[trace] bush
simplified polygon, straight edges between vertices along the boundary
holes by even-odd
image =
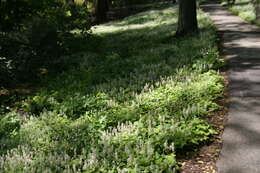
[[[87,8],[84,6],[70,4],[60,1],[37,1],[37,3],[33,1],[27,1],[23,0],[15,6],[16,2],[11,1],[1,2],[0,12],[1,11],[5,17],[1,19],[5,28],[0,29],[0,72],[2,81],[0,86],[8,86],[13,85],[19,81],[23,81],[35,79],[45,69],[45,71],[55,71],[62,61],[58,61],[65,55],[71,54],[66,42],[67,36],[72,30],[77,30],[84,34],[89,34],[90,24],[90,17]],[[18,19],[14,17],[20,10],[24,11],[22,17]],[[14,15],[8,13],[9,10],[13,10]]]
[[[2,139],[6,137],[9,137],[18,131],[20,127],[20,122],[18,118],[17,119],[16,114],[15,114],[9,113],[11,114],[4,115],[0,115],[0,139]]]
[[[15,146],[16,148],[19,143],[19,138],[18,134],[21,124],[20,120],[15,113],[7,113],[9,114],[1,115],[0,113],[0,155],[5,154],[7,150],[14,148]]]

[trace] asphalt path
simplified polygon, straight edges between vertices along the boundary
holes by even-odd
[[[228,62],[229,68],[228,72],[229,84],[229,97],[230,101],[228,119],[223,135],[223,145],[217,165],[218,171],[220,173],[260,173],[260,31],[259,27],[253,25],[234,15],[225,8],[220,6],[218,1],[212,1],[202,6],[202,9],[207,12],[215,24],[222,38],[223,54],[222,54]]]

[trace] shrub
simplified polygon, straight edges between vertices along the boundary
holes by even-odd
[[[73,5],[60,1],[40,1],[35,2],[22,0],[21,2],[5,1],[1,3],[0,10],[4,17],[0,19],[3,20],[3,25],[7,29],[0,28],[0,70],[2,81],[0,86],[8,86],[13,85],[19,81],[33,80],[39,76],[43,70],[53,72],[57,72],[56,67],[60,65],[62,66],[63,61],[59,60],[65,55],[70,54],[69,46],[66,42],[67,36],[72,30],[77,30],[84,34],[89,34],[90,24],[90,16],[87,7],[79,5]],[[15,17],[21,10],[24,12],[21,18],[17,19]],[[13,11],[13,14],[9,13],[8,11]]]
[[[7,113],[9,114],[1,115],[0,113],[0,155],[4,154],[10,149],[11,149],[18,146],[16,145],[19,145],[19,138],[18,134],[21,124],[20,120],[15,113]]]
[[[7,137],[11,137],[9,136],[13,135],[19,130],[20,126],[20,122],[18,118],[17,118],[15,114],[10,113],[6,115],[1,115],[0,118],[0,139]]]

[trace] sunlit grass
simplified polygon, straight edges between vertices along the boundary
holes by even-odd
[[[246,0],[236,0],[235,4],[231,7],[229,9],[234,13],[244,19],[250,22],[256,23],[255,22],[256,18],[255,13],[254,5],[252,1]]]
[[[103,34],[107,33],[120,32],[129,30],[140,29],[151,28],[165,24],[172,24],[176,23],[177,18],[176,17],[176,7],[171,7],[163,10],[153,10],[145,12],[129,17],[126,18],[121,21],[111,22],[107,24],[96,26],[92,29],[94,33],[99,34],[103,33]]]

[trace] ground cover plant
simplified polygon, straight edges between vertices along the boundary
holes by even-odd
[[[236,0],[234,4],[233,5],[229,7],[229,11],[230,10],[235,14],[246,20],[250,22],[255,23],[256,19],[254,3],[254,1],[248,0]],[[226,5],[226,3],[221,3],[224,5]]]
[[[211,135],[217,132],[202,118],[209,113],[219,108],[215,102],[217,98],[222,97],[223,87],[223,79],[216,70],[224,63],[218,58],[218,51],[215,43],[216,39],[213,25],[207,16],[200,11],[199,14],[200,32],[183,38],[172,38],[176,29],[177,7],[170,7],[147,11],[118,21],[92,27],[93,37],[91,44],[95,45],[92,50],[77,54],[78,65],[70,68],[57,76],[50,77],[42,82],[42,89],[18,102],[11,108],[1,107],[0,130],[0,168],[2,172],[143,172],[177,172],[179,168],[176,156],[185,149],[191,149],[210,140]],[[68,61],[74,61],[71,56]]]

